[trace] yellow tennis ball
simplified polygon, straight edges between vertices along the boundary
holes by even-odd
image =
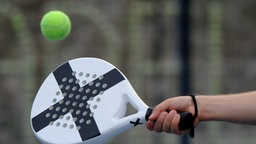
[[[51,40],[55,40],[55,41],[64,39],[65,38],[68,36],[71,30],[71,22],[69,18],[64,12],[55,10],[56,11],[51,11],[45,14],[42,19],[40,24],[41,28],[41,31],[43,35],[47,38]]]

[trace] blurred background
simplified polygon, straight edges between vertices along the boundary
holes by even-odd
[[[255,90],[256,80],[256,0],[235,0],[229,1],[215,0],[102,0],[0,0],[0,126],[0,144],[35,144],[40,143],[35,139],[30,126],[30,111],[34,97],[41,84],[46,77],[55,67],[68,60],[80,57],[98,57],[106,60],[114,64],[126,75],[141,98],[150,106],[154,106],[165,99],[179,95],[198,94],[215,94],[236,93]],[[190,139],[187,135],[181,136],[169,134],[149,132],[143,125],[119,135],[109,142],[109,144],[198,144],[202,143],[213,144],[256,144],[256,127],[222,122],[207,122],[199,125],[196,129],[194,139]],[[45,39],[40,32],[40,21],[43,15],[50,10],[62,10],[70,16],[72,23],[72,32],[66,39],[56,42]]]

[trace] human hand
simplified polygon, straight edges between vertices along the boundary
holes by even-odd
[[[194,105],[192,100],[191,97],[187,96],[183,96],[181,97],[177,97],[168,99],[164,101],[158,105],[154,108],[153,112],[149,118],[149,120],[146,125],[149,130],[153,130],[156,132],[162,132],[180,134],[178,135],[186,133],[190,130],[180,130],[178,125],[180,121],[180,112],[189,112],[194,113]],[[196,126],[199,122],[198,116],[194,121],[194,125]]]

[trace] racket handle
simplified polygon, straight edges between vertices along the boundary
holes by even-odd
[[[152,114],[153,110],[153,108],[149,107],[147,110],[145,117],[145,120],[148,121],[151,114]]]
[[[178,125],[180,130],[185,130],[190,129],[189,133],[190,137],[192,137],[193,139],[194,135],[194,119],[193,115],[189,112],[183,112],[181,113],[180,114],[180,120]]]
[[[178,114],[180,114],[180,120],[178,125],[180,130],[184,130],[191,129],[189,133],[190,135],[190,137],[194,137],[194,119],[192,113],[188,112],[183,112]],[[153,111],[153,108],[149,107],[151,108],[148,108],[145,116],[146,121],[148,121],[149,118]]]

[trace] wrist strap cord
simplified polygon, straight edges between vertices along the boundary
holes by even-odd
[[[191,125],[191,129],[189,133],[192,138],[194,137],[194,121],[196,118],[198,114],[198,110],[197,103],[195,96],[196,95],[190,95],[192,99],[194,106],[195,112],[193,118],[193,123]]]
[[[196,95],[190,95],[194,104],[194,106],[195,112],[193,116],[192,113],[188,112],[181,112],[180,115],[180,120],[178,125],[180,130],[185,130],[190,129],[189,133],[190,137],[192,137],[193,139],[194,135],[194,121],[196,118],[198,114],[198,109],[197,102],[195,96]]]
[[[195,120],[198,114],[198,110],[197,103],[195,96],[196,95],[190,95],[193,101],[194,105],[195,112],[194,116],[194,120]]]

